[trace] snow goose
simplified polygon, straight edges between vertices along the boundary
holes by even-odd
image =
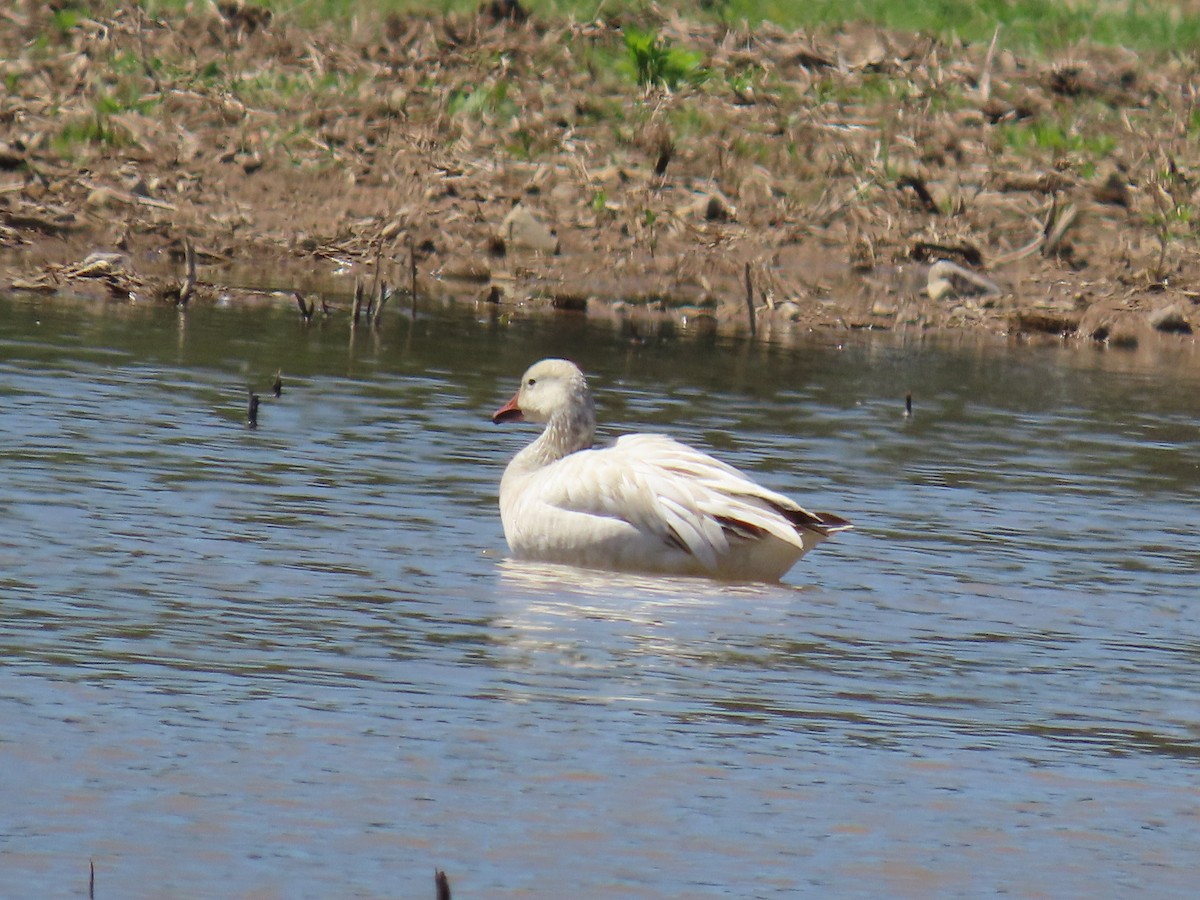
[[[515,456],[504,471],[498,500],[506,539],[515,558],[625,571],[706,576],[728,580],[777,581],[812,547],[834,533],[852,527],[848,521],[828,513],[810,513],[785,496],[759,486],[735,468],[661,434],[624,435],[605,447],[594,447],[595,409],[587,382],[578,367],[568,360],[546,359],[525,371],[517,394],[493,415],[494,424],[523,421],[546,424],[543,433]]]

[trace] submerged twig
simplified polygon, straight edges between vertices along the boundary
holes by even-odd
[[[754,293],[751,268],[750,262],[745,264],[744,272],[746,291],[746,302],[749,326],[752,339],[756,335],[756,318],[754,304]]]
[[[315,305],[309,305],[303,296],[299,291],[293,291],[293,295],[298,305],[303,322],[306,324],[310,323],[315,310]]]
[[[415,318],[418,299],[417,290],[417,267],[415,255],[415,245],[412,237],[410,233],[408,240],[410,255],[410,284],[411,312]]]

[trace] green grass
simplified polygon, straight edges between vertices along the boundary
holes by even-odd
[[[818,104],[833,103],[838,105],[849,104],[875,105],[896,103],[911,100],[917,95],[918,88],[907,80],[898,79],[890,75],[868,73],[856,78],[825,76],[814,83],[813,94]]]
[[[1048,151],[1056,155],[1077,154],[1090,159],[1099,159],[1111,154],[1116,147],[1116,140],[1107,133],[1086,134],[1075,130],[1069,122],[1058,122],[1051,120],[1034,120],[1028,123],[1013,123],[1000,126],[1000,133],[1005,143],[1019,153],[1028,154],[1035,150]]]
[[[711,114],[698,106],[686,102],[667,111],[667,119],[672,133],[677,141],[682,140],[686,141],[698,139],[705,135],[712,134],[718,127]]]
[[[1171,0],[929,0],[922,2],[907,0],[661,0],[661,9],[677,9],[687,17],[722,22],[735,27],[770,21],[786,28],[836,27],[851,22],[869,22],[900,30],[920,31],[946,38],[957,37],[973,42],[988,41],[999,24],[1004,46],[1025,51],[1046,52],[1086,40],[1153,53],[1191,53],[1200,42],[1200,15],[1185,13]],[[346,22],[374,10],[380,13],[451,12],[469,16],[477,9],[481,0],[260,0],[260,5],[309,25],[330,20]],[[522,0],[526,9],[538,17],[587,19],[617,15],[651,24],[655,16],[647,0]],[[118,0],[80,0],[56,16],[57,28],[71,28],[78,16],[75,8],[101,10],[119,5]],[[143,0],[149,13],[184,7],[188,0]]]
[[[871,22],[899,30],[920,31],[946,37],[956,36],[969,41],[989,41],[997,25],[1003,26],[1002,37],[1005,46],[1031,50],[1049,50],[1070,45],[1084,39],[1150,51],[1191,52],[1200,38],[1200,16],[1181,14],[1176,3],[1165,0],[1081,0],[1067,3],[1060,0],[928,0],[921,2],[898,0],[710,0],[706,4],[716,18],[735,25],[744,20],[752,25],[767,19],[787,28],[840,25],[850,22]],[[676,3],[682,9],[690,4]]]
[[[131,142],[125,130],[113,124],[112,117],[125,112],[135,112],[141,114],[150,114],[160,104],[158,99],[146,99],[135,86],[127,82],[119,82],[108,92],[98,94],[92,101],[91,115],[66,119],[51,142],[56,151],[69,156],[78,144],[89,144],[120,147]]]
[[[730,143],[730,152],[736,158],[762,164],[769,162],[773,152],[773,146],[770,141],[759,137],[743,134],[738,134],[733,137]]]
[[[838,25],[858,21],[873,22],[890,28],[919,31],[974,41],[989,40],[997,25],[1002,25],[1004,45],[1029,50],[1051,50],[1085,40],[1149,51],[1192,52],[1200,41],[1200,16],[1183,14],[1172,0],[974,0],[804,0],[705,0],[699,3],[682,0],[666,0],[662,6],[737,26],[744,21],[752,26],[766,20],[788,28]],[[525,6],[538,15],[572,15],[582,19],[615,12],[617,5],[599,0],[526,0]],[[275,0],[276,9],[303,12],[314,6],[323,7],[323,15],[347,15],[366,4],[360,0]],[[371,0],[383,9],[450,9],[469,13],[479,5],[475,0]],[[646,3],[624,3],[624,10],[644,11]]]
[[[110,146],[120,146],[123,142],[105,119],[95,117],[67,123],[62,126],[58,134],[51,139],[51,147],[55,153],[68,158],[72,158],[79,144],[92,144]]]
[[[674,47],[655,32],[646,32],[627,27],[624,32],[624,39],[635,79],[640,86],[662,86],[675,90],[682,84],[699,84],[707,79],[708,73],[702,64],[702,55]]]
[[[869,22],[900,30],[910,30],[978,42],[990,40],[997,25],[1003,26],[1002,41],[1005,47],[1027,51],[1047,51],[1066,47],[1084,39],[1154,53],[1192,53],[1200,43],[1200,15],[1184,13],[1173,0],[929,0],[687,0],[660,0],[661,9],[677,9],[686,16],[739,26],[744,22],[752,26],[767,20],[789,29],[819,26],[835,27],[850,22]],[[427,11],[472,14],[481,0],[262,0],[262,5],[307,24],[360,17],[373,9],[381,13]],[[651,26],[655,18],[646,0],[521,0],[526,10],[542,18],[574,17],[579,20],[615,15]],[[149,12],[184,6],[188,0],[143,0]],[[93,8],[113,7],[118,0],[79,0],[77,6]]]
[[[461,115],[481,119],[488,115],[500,118],[510,118],[516,111],[516,105],[509,97],[509,85],[507,81],[500,80],[489,86],[478,85],[458,88],[450,92],[446,110],[452,117]]]

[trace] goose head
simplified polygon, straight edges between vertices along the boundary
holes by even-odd
[[[580,369],[572,362],[562,359],[546,359],[534,364],[522,376],[520,387],[515,395],[493,415],[492,421],[496,424],[518,421],[546,424],[550,442],[555,444],[560,453],[567,453],[591,445],[594,436],[595,424],[594,403],[586,381]]]

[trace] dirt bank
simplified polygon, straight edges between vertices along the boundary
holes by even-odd
[[[1200,327],[1200,267],[1194,231],[1200,152],[1196,60],[1156,62],[1119,49],[1081,47],[1052,60],[1026,58],[995,45],[965,45],[864,27],[828,33],[787,33],[770,26],[735,30],[668,18],[567,23],[512,16],[513,4],[495,3],[471,17],[410,16],[307,29],[249,6],[196,4],[196,12],[148,17],[131,3],[88,17],[21,1],[0,15],[0,71],[8,87],[0,111],[0,289],[80,292],[125,301],[176,302],[183,281],[190,303],[253,295],[266,286],[298,287],[313,302],[380,279],[403,290],[440,291],[501,303],[715,320],[732,328],[749,328],[748,298],[759,331],[807,327],[1020,330],[1126,343]],[[625,28],[656,34],[639,83]],[[195,248],[195,281],[186,279],[185,244]]]

